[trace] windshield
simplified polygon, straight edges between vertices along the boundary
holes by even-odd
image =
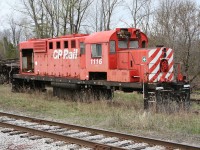
[[[125,41],[118,41],[118,47],[121,48],[128,48],[128,41],[127,40]]]
[[[138,48],[139,46],[138,45],[138,41],[130,41],[130,48]]]
[[[124,40],[119,40],[118,43],[118,48],[125,48],[129,49],[134,48],[138,48],[139,46],[138,45],[138,41],[136,41],[130,40],[132,41]]]

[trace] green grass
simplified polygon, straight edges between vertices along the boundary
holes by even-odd
[[[102,128],[115,130],[118,131],[130,133],[137,133],[152,132],[161,133],[165,132],[175,134],[200,135],[200,119],[199,114],[182,112],[171,114],[158,113],[150,112],[145,112],[143,109],[143,105],[142,96],[136,93],[127,94],[119,92],[115,92],[115,97],[112,104],[107,101],[97,101],[89,103],[72,102],[65,100],[61,100],[52,96],[52,92],[44,93],[38,93],[36,92],[31,94],[25,93],[12,93],[9,86],[0,85],[0,108],[1,110],[17,112],[23,112],[23,114],[28,114],[35,117],[39,117],[52,118],[73,124],[77,124]],[[193,108],[198,110],[199,106],[193,104]]]

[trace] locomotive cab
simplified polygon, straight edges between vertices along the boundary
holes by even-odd
[[[95,33],[88,36],[85,40],[87,52],[86,59],[87,63],[86,64],[86,69],[88,73],[89,80],[102,80],[120,82],[138,82],[143,79],[139,78],[139,72],[138,68],[142,69],[141,66],[135,64],[140,64],[139,59],[143,54],[141,54],[146,52],[142,49],[148,45],[148,40],[145,34],[138,29],[131,28],[127,29],[123,28],[118,28],[114,30]],[[137,55],[140,54],[141,56]]]
[[[127,29],[123,28],[117,28],[115,34],[112,35],[109,44],[110,44],[109,51],[109,79],[110,81],[129,82],[139,82],[144,80],[144,78],[139,74],[143,73],[144,68],[142,64],[141,65],[141,60],[144,60],[143,64],[144,63],[146,63],[146,52],[144,48],[148,45],[148,40],[145,34],[143,33],[138,29],[131,28]]]

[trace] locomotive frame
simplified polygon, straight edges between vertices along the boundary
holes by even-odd
[[[144,104],[144,109],[148,109],[152,107],[156,102],[156,110],[163,111],[163,107],[169,110],[171,106],[169,102],[176,102],[182,109],[188,110],[190,106],[190,85],[186,83],[182,82],[176,83],[177,82],[169,83],[163,83],[159,84],[155,83],[151,84],[145,83],[131,83],[117,82],[113,82],[98,80],[94,80],[86,81],[74,79],[67,79],[55,77],[41,76],[37,76],[14,74],[13,79],[12,89],[15,91],[21,91],[28,88],[42,91],[45,89],[45,85],[52,86],[53,88],[53,95],[61,98],[65,98],[69,96],[69,93],[71,93],[71,98],[85,98],[89,98],[82,95],[78,95],[82,93],[77,91],[85,90],[90,92],[90,97],[97,99],[101,98],[106,99],[112,99],[115,90],[120,90],[126,92],[131,92],[136,91],[143,94]],[[75,97],[76,94],[81,97]],[[153,100],[152,98],[153,95]]]

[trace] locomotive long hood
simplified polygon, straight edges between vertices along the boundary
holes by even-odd
[[[144,48],[140,49],[135,49],[123,50],[118,52],[118,69],[123,69],[136,70],[139,72],[138,75],[140,78],[140,82],[169,82],[174,80],[174,63],[173,59],[174,53],[172,49],[170,48],[162,47],[158,47],[160,48],[154,48],[148,49]],[[123,58],[128,58],[126,59]]]

